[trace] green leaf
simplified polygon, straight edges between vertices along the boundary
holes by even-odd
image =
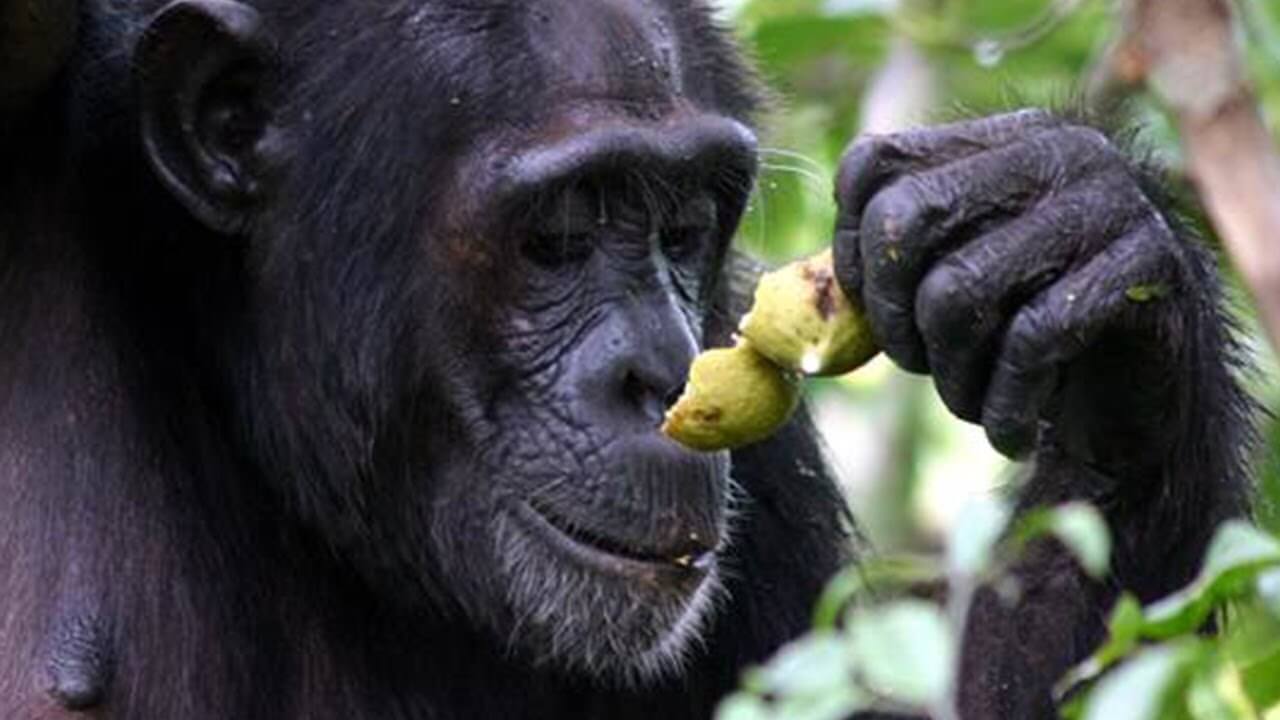
[[[1276,643],[1271,652],[1244,662],[1236,660],[1240,679],[1245,694],[1257,707],[1272,707],[1280,704],[1280,643]]]
[[[866,693],[853,683],[847,683],[838,687],[834,687],[817,694],[801,696],[791,696],[780,699],[774,709],[776,718],[780,720],[844,720],[853,714],[871,707],[870,699]]]
[[[1280,541],[1242,521],[1228,521],[1219,528],[1210,544],[1202,570],[1192,584],[1147,608],[1144,635],[1155,639],[1166,638],[1195,631],[1202,626],[1218,603],[1247,589],[1261,571],[1280,565]]]
[[[1186,704],[1188,713],[1193,720],[1258,720],[1258,716],[1243,687],[1239,673],[1230,663],[1206,662],[1199,671],[1192,675],[1186,694]]]
[[[853,678],[850,653],[844,640],[833,631],[816,631],[786,645],[764,666],[747,672],[743,685],[753,692],[784,697],[796,695],[816,695],[851,683]]]
[[[841,612],[850,602],[864,592],[869,584],[862,566],[857,562],[840,570],[827,584],[817,604],[813,623],[816,630],[829,630],[835,628]]]
[[[1083,694],[1077,694],[1064,701],[1059,700],[1058,712],[1062,720],[1082,720],[1084,712],[1085,701],[1087,700],[1087,695]]]
[[[721,702],[715,715],[715,720],[768,720],[770,713],[768,705],[762,698],[743,692],[739,692],[731,695]]]
[[[1083,720],[1169,720],[1173,717],[1177,690],[1194,663],[1204,655],[1205,645],[1196,638],[1172,644],[1159,645],[1146,648],[1101,680],[1086,702]]]
[[[992,498],[982,498],[969,503],[959,516],[949,538],[947,553],[948,572],[962,576],[977,576],[988,570],[992,562],[993,550],[1008,523],[1012,511],[1007,504]]]
[[[716,720],[726,720],[720,715],[725,715],[732,720],[751,720],[755,718],[785,718],[789,720],[840,720],[870,706],[870,697],[854,683],[852,657],[845,639],[833,632],[819,630],[787,645],[765,666],[748,671],[744,679],[744,687],[756,696],[739,697],[721,707]],[[759,696],[768,696],[773,702],[766,702]]]
[[[877,694],[890,697],[909,705],[924,708],[944,701],[955,668],[956,646],[947,622],[940,609],[932,604],[917,600],[903,600],[872,609],[859,609],[851,614],[847,631],[856,666],[868,688]]]
[[[1220,647],[1239,668],[1246,668],[1256,663],[1263,662],[1280,652],[1280,618],[1275,617],[1262,599],[1255,597],[1246,597],[1230,601],[1225,605],[1218,621],[1222,629]],[[1276,679],[1280,682],[1280,674]]]
[[[930,556],[900,554],[885,557],[868,559],[865,563],[856,563],[841,570],[828,583],[817,605],[814,620],[815,629],[834,629],[843,610],[852,602],[872,588],[882,592],[892,592],[922,585],[940,580],[943,576],[940,563]]]
[[[1092,577],[1101,578],[1108,571],[1111,546],[1110,534],[1104,519],[1099,511],[1087,503],[1073,502],[1054,507],[1034,510],[1026,514],[1020,521],[1014,534],[1016,546],[1020,546],[1038,537],[1051,534],[1075,555],[1082,568]]]
[[[1111,666],[1132,652],[1137,645],[1143,627],[1144,619],[1141,605],[1137,598],[1125,592],[1118,600],[1111,613],[1108,623],[1108,640],[1093,655],[1067,673],[1059,682],[1055,688],[1055,697],[1060,700],[1077,685],[1094,679]]]
[[[1149,284],[1142,284],[1131,286],[1125,290],[1126,298],[1133,302],[1141,304],[1147,303],[1165,297],[1169,291],[1168,285],[1161,283],[1153,283]]]
[[[1262,603],[1274,617],[1280,618],[1280,569],[1271,569],[1258,574],[1255,581],[1255,592]]]

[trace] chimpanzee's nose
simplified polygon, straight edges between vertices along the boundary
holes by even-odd
[[[622,369],[621,397],[626,406],[639,411],[647,422],[654,425],[660,425],[664,419],[666,411],[674,404],[682,392],[684,385],[682,379],[672,380],[673,375],[653,366],[661,362],[651,358],[633,358],[631,362],[624,362]]]
[[[680,394],[689,368],[698,351],[697,341],[685,315],[677,308],[673,298],[654,298],[645,306],[634,308],[620,321],[630,339],[609,361],[607,374],[614,386],[610,396],[617,399],[620,411],[640,418],[645,423],[655,427],[661,424],[668,408]]]
[[[645,301],[614,310],[585,337],[575,349],[565,371],[573,380],[574,393],[592,422],[602,427],[626,427],[637,430],[653,430],[660,425],[674,396],[678,395],[699,345],[687,317],[677,306],[675,298],[656,292],[646,296]]]

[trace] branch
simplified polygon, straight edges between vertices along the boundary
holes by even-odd
[[[912,40],[900,33],[892,37],[887,58],[872,78],[863,95],[860,133],[884,133],[900,131],[925,120],[935,104],[937,85],[936,71]]]
[[[1190,175],[1215,227],[1256,302],[1273,347],[1280,348],[1280,159],[1259,113],[1257,103],[1246,78],[1236,41],[1237,31],[1229,0],[1126,0],[1124,28],[1127,32],[1116,57],[1124,60],[1126,79],[1145,80],[1176,114]]]

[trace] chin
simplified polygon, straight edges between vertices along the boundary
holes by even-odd
[[[698,648],[723,591],[717,550],[706,552],[688,562],[639,556],[564,528],[527,504],[518,504],[503,525],[497,544],[507,588],[505,602],[514,621],[506,631],[508,649],[542,666],[620,686],[643,686],[680,673],[691,653]]]
[[[442,485],[451,490],[435,501],[430,524],[447,530],[433,533],[432,555],[441,563],[452,599],[507,655],[539,668],[615,687],[639,687],[678,675],[701,644],[723,596],[722,563],[729,534],[729,458],[727,453],[693,453],[652,432],[616,437],[585,466],[572,461],[583,455],[503,452],[500,456],[529,458],[514,471],[511,461],[459,464]]]

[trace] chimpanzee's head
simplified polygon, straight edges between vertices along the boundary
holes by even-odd
[[[156,12],[136,48],[144,146],[159,177],[195,219],[225,242],[242,244],[243,317],[239,355],[225,362],[246,455],[279,489],[291,509],[360,569],[371,587],[397,604],[457,613],[523,656],[632,681],[674,666],[709,613],[726,536],[729,455],[689,453],[663,437],[657,428],[702,341],[717,277],[754,176],[753,80],[726,37],[695,0],[333,0],[184,0]]]

